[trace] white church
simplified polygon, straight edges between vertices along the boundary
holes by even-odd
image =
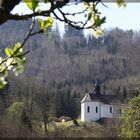
[[[123,113],[122,111],[123,105],[121,100],[119,99],[114,95],[102,95],[100,92],[100,85],[98,81],[96,81],[95,86],[94,92],[92,93],[87,93],[83,99],[81,101],[81,121],[86,122],[97,121],[104,118],[117,118],[122,117]]]

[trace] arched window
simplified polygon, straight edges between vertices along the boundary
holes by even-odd
[[[96,105],[96,113],[98,113],[98,107]]]
[[[88,106],[87,109],[87,113],[91,112],[90,111],[90,106]]]
[[[112,105],[110,108],[110,113],[112,113]]]

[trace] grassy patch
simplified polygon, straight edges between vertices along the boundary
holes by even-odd
[[[112,130],[113,132],[113,130],[112,128],[110,132],[110,126],[110,124],[108,128],[107,126],[94,122],[84,123],[79,119],[78,121],[77,119],[79,126],[75,126],[73,123],[73,121],[61,122],[52,122],[48,124],[47,129],[48,127],[48,132],[47,136],[60,137],[87,137],[85,138],[92,137],[101,137],[101,138],[110,136],[111,133]],[[44,126],[42,122],[42,126],[40,130],[43,130],[42,133],[44,130]],[[115,136],[113,135],[111,135],[111,136]]]
[[[55,123],[58,129],[61,130],[61,134],[62,133],[64,137],[102,137],[101,127],[102,127],[101,125],[95,122],[85,123],[81,122],[80,118],[78,121],[77,119],[79,126],[75,126],[73,123],[73,121],[61,122],[59,122]]]

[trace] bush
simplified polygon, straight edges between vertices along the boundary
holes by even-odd
[[[23,113],[24,107],[24,103],[22,102],[18,102],[16,101],[12,104],[11,104],[9,108],[7,108],[6,112],[8,117],[15,121],[20,121],[21,117]]]
[[[73,123],[75,126],[79,126],[78,122],[75,118],[73,121]]]
[[[51,117],[49,118],[49,122],[55,121],[53,122],[59,122],[59,119],[56,117]]]

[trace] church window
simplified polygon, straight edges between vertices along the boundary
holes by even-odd
[[[112,107],[110,107],[110,113],[112,113]]]
[[[89,114],[90,110],[90,106],[87,107],[87,111]]]
[[[98,113],[98,107],[96,105],[96,113]]]

